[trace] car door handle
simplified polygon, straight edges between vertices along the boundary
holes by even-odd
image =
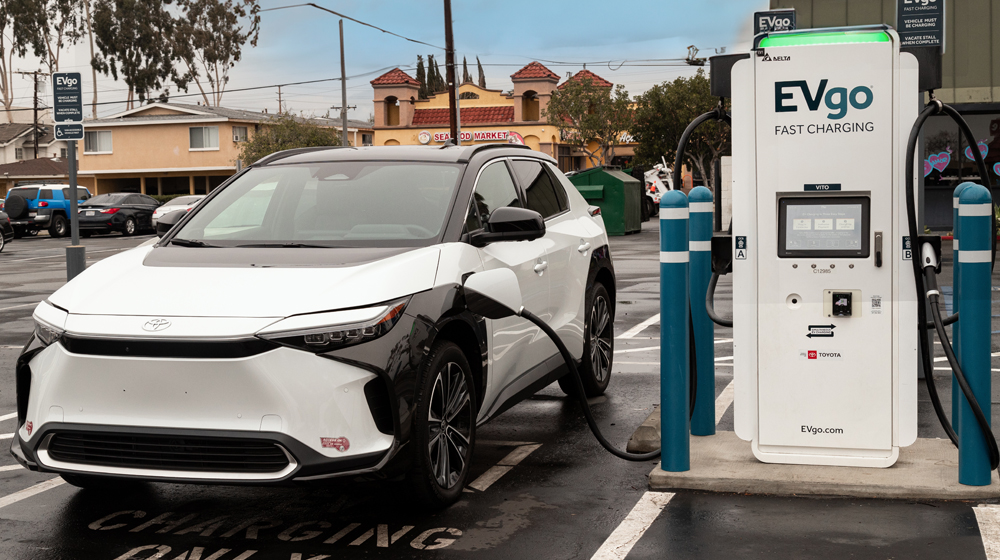
[[[535,272],[539,274],[543,273],[548,267],[548,265],[547,261],[542,261],[534,265],[534,272]]]
[[[591,243],[587,242],[583,242],[578,248],[578,252],[583,253],[585,254],[591,247]]]

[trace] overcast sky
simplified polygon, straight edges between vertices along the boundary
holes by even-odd
[[[532,60],[541,60],[560,76],[586,68],[638,95],[653,85],[695,72],[693,68],[673,59],[683,59],[692,43],[700,49],[699,56],[710,56],[723,47],[730,53],[748,50],[752,34],[752,12],[767,9],[768,0],[633,0],[626,2],[607,1],[521,0],[452,0],[456,51],[470,60],[470,70],[475,78],[475,56],[483,62],[488,88],[511,90],[510,75]],[[337,17],[309,6],[262,13],[262,26],[258,47],[245,49],[243,59],[231,72],[228,90],[340,77]],[[444,50],[408,42],[345,19],[346,67],[348,78],[348,106],[356,106],[349,118],[367,119],[373,108],[370,80],[397,65],[413,76],[417,54],[435,54],[444,72]],[[444,46],[443,3],[439,0],[315,0],[318,4],[404,36],[435,45]],[[319,115],[340,104],[340,83],[334,81],[281,87],[286,109]],[[248,91],[232,91],[223,96],[223,106],[260,111],[277,109],[277,87]],[[83,72],[85,101],[90,101],[89,51],[83,44],[66,51],[60,70]],[[99,102],[124,100],[126,85],[98,75]],[[17,78],[16,106],[31,105],[30,80]],[[263,9],[291,5],[302,0],[260,0]],[[123,104],[100,105],[99,114],[103,117],[125,109]],[[34,70],[38,61],[23,59],[16,69]],[[172,92],[174,100],[194,103],[198,98]]]

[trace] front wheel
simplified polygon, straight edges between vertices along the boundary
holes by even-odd
[[[2,251],[5,246],[5,239],[3,235],[3,231],[1,229],[0,232],[0,252],[2,252]]]
[[[135,234],[137,229],[136,219],[130,217],[126,219],[123,230],[123,236],[131,236]]]
[[[587,312],[586,318],[584,348],[582,363],[578,369],[586,397],[591,398],[603,394],[609,385],[613,361],[614,341],[613,308],[610,297],[604,285],[596,282],[587,295],[585,308]],[[568,373],[559,379],[560,388],[568,395],[576,394],[575,383],[568,376],[573,374]]]
[[[442,341],[434,345],[425,364],[418,388],[413,424],[414,462],[409,478],[413,490],[421,504],[432,510],[442,509],[458,501],[467,480],[475,438],[475,424],[477,405],[469,363],[460,348],[452,342]]]

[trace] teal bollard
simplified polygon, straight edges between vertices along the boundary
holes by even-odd
[[[689,371],[690,366],[688,317],[689,309],[688,199],[680,190],[665,193],[660,202],[660,300],[661,322],[660,367],[661,383],[661,470],[681,473],[690,469]]]
[[[958,230],[959,218],[958,214],[960,194],[968,187],[976,184],[971,182],[963,182],[954,189],[953,196],[953,263],[955,263],[953,274],[952,307],[953,314],[957,309],[960,270],[957,265],[959,256],[959,241]],[[962,397],[962,392],[953,373],[951,394],[952,412],[951,419],[953,428],[957,433],[959,429],[959,410]],[[957,322],[952,325],[952,343],[957,355],[961,359],[958,353],[961,325]]]
[[[959,363],[976,399],[987,419],[991,419],[991,245],[993,208],[989,191],[981,185],[971,185],[961,192],[958,213],[958,229],[961,245],[955,268],[959,284],[957,291],[957,309],[963,326],[957,349]],[[991,484],[991,472],[988,448],[984,435],[972,412],[969,402],[961,394],[958,419],[959,455],[959,482],[964,485],[984,486]]]
[[[713,229],[713,199],[711,191],[707,187],[699,186],[691,190],[688,196],[690,215],[689,227],[690,283],[692,322],[696,353],[694,359],[697,366],[697,388],[695,404],[691,422],[691,435],[703,436],[714,435],[716,431],[715,406],[714,324],[708,316],[704,302],[711,276],[711,241]]]

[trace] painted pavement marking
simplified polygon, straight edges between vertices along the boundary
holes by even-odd
[[[592,560],[623,560],[659,515],[675,494],[658,492],[645,492],[630,512],[592,557]]]
[[[634,337],[643,330],[652,325],[659,322],[660,314],[658,313],[635,326],[616,338],[619,339],[629,339]]]
[[[493,484],[516,466],[525,458],[534,451],[541,447],[541,444],[526,444],[518,446],[495,465],[489,469],[467,486],[470,488],[480,491],[485,491]]]
[[[40,493],[59,486],[66,482],[60,477],[54,477],[28,488],[0,498],[0,509]]]
[[[18,413],[14,412],[10,413],[0,416],[0,421],[5,421],[16,417]]]
[[[987,560],[1000,560],[1000,507],[993,505],[985,505],[981,504],[977,507],[973,508],[978,524]]]
[[[716,413],[715,415],[717,426],[725,413],[732,404],[734,399],[734,386],[733,381],[730,381],[720,394],[715,403]]]

